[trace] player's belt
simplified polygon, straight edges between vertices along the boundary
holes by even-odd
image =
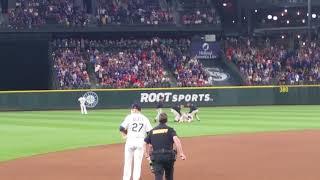
[[[172,153],[175,151],[173,149],[169,150],[170,149],[158,149],[160,150],[155,150],[151,153],[156,154],[161,154],[168,153]]]

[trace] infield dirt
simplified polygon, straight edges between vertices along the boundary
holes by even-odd
[[[175,167],[175,179],[178,180],[320,180],[320,131],[302,131],[300,132],[261,133],[255,134],[233,135],[187,138],[182,139],[185,153],[189,158],[185,161],[177,160]],[[123,154],[124,144],[117,144],[62,152],[52,153],[5,162],[0,163],[0,180],[118,180],[122,179],[123,159]],[[141,180],[151,180],[153,177],[146,162],[144,162],[142,176]]]

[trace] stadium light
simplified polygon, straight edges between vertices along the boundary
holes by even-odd
[[[232,22],[234,25],[235,21],[235,20],[233,20]]]
[[[307,13],[307,18],[309,15],[309,13]]]
[[[297,35],[297,38],[300,39],[302,37],[299,35]]]
[[[312,18],[314,19],[318,16],[316,14],[312,14]]]
[[[286,36],[282,35],[281,38],[284,39],[285,37]]]
[[[273,16],[273,20],[276,21],[278,20],[278,17],[277,16]]]
[[[288,24],[290,24],[290,21],[288,20],[285,22]]]
[[[246,17],[244,15],[243,19],[246,20]]]
[[[257,11],[259,10],[255,9],[255,13],[259,12]]]
[[[281,13],[281,16],[284,16],[284,13]]]
[[[288,11],[289,10],[285,9],[284,12],[287,13]]]
[[[223,3],[223,6],[226,7],[227,5],[227,3]]]
[[[304,20],[303,18],[302,23],[305,23],[305,19]]]
[[[307,43],[303,42],[303,46],[307,45],[305,44]]]
[[[272,15],[268,15],[267,17],[270,21],[272,19]]]
[[[298,17],[300,14],[299,10],[297,13]]]

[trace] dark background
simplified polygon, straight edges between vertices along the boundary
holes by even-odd
[[[50,89],[51,85],[51,70],[48,57],[48,39],[27,39],[10,38],[6,39],[0,39],[0,90],[35,90]]]

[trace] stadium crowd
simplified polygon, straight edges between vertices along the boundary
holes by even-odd
[[[241,73],[244,77],[248,85],[265,85],[274,84],[274,80],[277,76],[281,70],[281,60],[285,57],[286,53],[286,48],[283,46],[276,43],[272,44],[268,42],[258,43],[251,39],[245,38],[246,39],[236,38],[232,38],[227,41],[227,55],[228,59],[232,59],[237,65]]]
[[[53,42],[54,53],[53,54],[54,67],[59,85],[60,89],[71,88],[87,87],[90,83],[89,75],[91,71],[97,80],[99,88],[118,88],[141,87],[169,87],[171,80],[165,68],[166,66],[171,71],[177,82],[177,85],[181,87],[192,86],[204,86],[208,84],[208,78],[203,68],[202,64],[190,56],[189,50],[191,42],[190,39],[185,39],[157,38],[153,38],[136,40],[130,39],[105,40],[71,39],[58,39]]]
[[[160,52],[163,59],[168,65],[172,71],[177,80],[177,85],[181,87],[204,86],[208,85],[208,78],[207,74],[204,69],[202,64],[196,59],[192,57],[190,52],[191,40],[187,38],[182,38],[180,39],[164,39],[160,40]]]
[[[8,14],[9,18],[9,27],[17,29],[22,28],[35,28],[45,24],[62,24],[68,26],[83,26],[87,25],[89,19],[88,15],[80,5],[75,4],[75,1],[71,0],[17,0],[15,9],[10,9]]]
[[[69,43],[65,41],[63,46],[61,46],[58,49],[56,45],[54,52],[52,54],[53,63],[53,67],[56,77],[58,89],[71,89],[90,88],[91,86],[90,80],[87,68],[88,61],[81,56],[81,52],[75,41]]]
[[[96,76],[99,80],[100,85],[105,88],[148,87],[165,87],[170,86],[168,77],[167,77],[160,58],[156,53],[154,48],[152,48],[152,41],[144,40],[126,40],[123,39],[119,40],[113,40],[93,41],[95,40],[87,41],[85,45],[90,61],[94,63]]]
[[[215,8],[206,1],[200,1],[195,4],[199,4],[199,8],[192,6],[192,2],[188,2],[191,7],[185,8],[181,10],[176,10],[168,4],[165,6],[160,6],[159,0],[96,0],[96,9],[92,10],[95,12],[90,13],[85,4],[79,0],[16,0],[16,8],[9,9],[8,16],[9,27],[14,29],[31,28],[36,28],[41,27],[44,25],[54,25],[58,24],[63,25],[66,27],[73,27],[86,26],[90,24],[95,25],[130,25],[135,24],[152,25],[175,24],[191,25],[202,24],[220,24],[220,18]],[[179,14],[181,18],[179,19]]]
[[[199,9],[188,11],[186,11],[183,13],[181,21],[182,21],[182,24],[186,25],[190,25],[207,24],[220,24],[221,22],[220,17],[218,16],[216,11],[215,8],[202,8],[204,9]]]
[[[86,26],[89,22],[89,17],[88,12],[87,14],[85,10],[80,4],[76,4],[74,0],[45,0],[43,6],[44,4],[45,12],[45,16],[48,23],[51,19],[51,22],[54,22],[68,26]]]
[[[28,28],[37,27],[46,23],[44,18],[44,14],[45,10],[43,9],[41,5],[38,1],[28,0],[18,0],[16,3],[16,8],[14,9],[10,9],[8,13],[9,19],[9,26],[13,28],[17,28],[28,27]]]
[[[231,38],[226,41],[226,53],[227,59],[232,60],[238,67],[240,72],[245,79],[247,85],[272,85],[277,84],[282,85],[305,84],[314,84],[320,81],[319,67],[320,61],[319,57],[320,49],[317,47],[315,42],[306,43],[301,42],[299,48],[291,50],[288,45],[289,41],[287,40],[268,40],[259,43],[255,40],[247,38]]]
[[[183,10],[181,12],[181,23],[185,25],[189,25],[210,24],[219,24],[221,23],[220,18],[214,6],[212,5],[210,0],[200,0],[196,1],[190,0],[180,0],[181,5]]]
[[[103,25],[110,24],[151,24],[155,25],[162,24],[173,24],[174,22],[173,14],[166,10],[162,10],[159,5],[158,1],[150,0],[137,0],[121,1],[109,0],[111,1],[105,0],[98,0],[97,17],[99,19],[99,23]]]
[[[292,84],[290,85],[296,84],[294,85],[303,84],[318,84],[320,81],[320,49],[316,42],[311,42],[307,43],[303,42],[300,42],[300,48],[297,49],[294,55],[286,59],[284,63],[284,67],[283,71],[280,76],[279,83],[282,84]]]

